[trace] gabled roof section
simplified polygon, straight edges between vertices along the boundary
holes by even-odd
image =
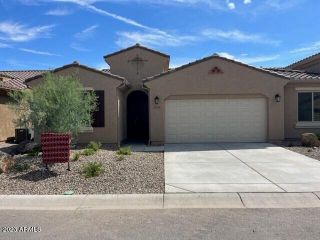
[[[65,65],[61,67],[55,69],[51,71],[50,72],[54,73],[62,70],[65,69],[72,67],[77,67],[90,71],[106,76],[119,80],[126,84],[127,84],[127,80],[124,78],[120,76],[113,74],[109,72],[104,71],[100,71],[100,70],[83,65],[76,61],[73,62],[73,63]],[[39,75],[32,77],[26,80],[25,82],[29,82],[33,80],[37,79],[43,76],[43,74],[39,74]]]
[[[295,68],[305,64],[307,64],[313,61],[318,60],[320,61],[320,53],[318,53],[313,55],[298,61],[294,63],[287,66],[286,68],[291,69],[295,69]]]
[[[143,82],[148,82],[166,75],[179,71],[197,64],[207,61],[211,59],[220,59],[236,64],[253,69],[254,70],[262,72],[268,74],[278,77],[281,77],[285,79],[290,79],[287,77],[282,75],[275,72],[271,72],[271,71],[249,65],[238,61],[227,58],[220,56],[217,54],[213,54],[213,55],[194,61],[173,69],[171,69],[167,71],[154,76],[150,77],[144,79]]]
[[[265,70],[269,71],[272,73],[276,73],[289,78],[292,80],[320,80],[320,74],[316,73],[312,73],[306,72],[302,70],[298,70],[283,68],[265,68]]]
[[[137,43],[136,45],[121,50],[104,56],[104,59],[106,59],[113,56],[120,54],[124,52],[129,51],[136,48],[142,49],[164,57],[169,58],[171,57],[168,55],[155,50],[148,48]]]

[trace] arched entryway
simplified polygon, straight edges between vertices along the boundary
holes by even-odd
[[[130,93],[127,98],[127,141],[143,142],[147,143],[149,136],[149,117],[148,110],[149,112],[148,103],[148,96],[145,92],[137,90]]]

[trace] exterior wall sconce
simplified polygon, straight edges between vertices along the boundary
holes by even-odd
[[[154,102],[157,106],[159,104],[160,100],[160,99],[157,95],[154,99]]]
[[[275,97],[275,101],[279,103],[281,100],[281,96],[278,94],[276,94]]]

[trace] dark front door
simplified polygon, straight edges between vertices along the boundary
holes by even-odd
[[[149,129],[148,100],[148,96],[145,92],[141,91],[134,91],[129,94],[127,98],[127,137],[129,141],[143,142],[147,143],[149,135]]]

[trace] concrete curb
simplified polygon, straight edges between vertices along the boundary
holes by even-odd
[[[0,195],[0,210],[91,210],[124,209],[161,209],[184,208],[237,208],[241,209],[246,208],[316,208],[320,207],[320,194],[319,193],[200,193],[156,194],[123,194],[115,195],[111,194],[103,195],[73,195],[69,196],[61,195]]]

